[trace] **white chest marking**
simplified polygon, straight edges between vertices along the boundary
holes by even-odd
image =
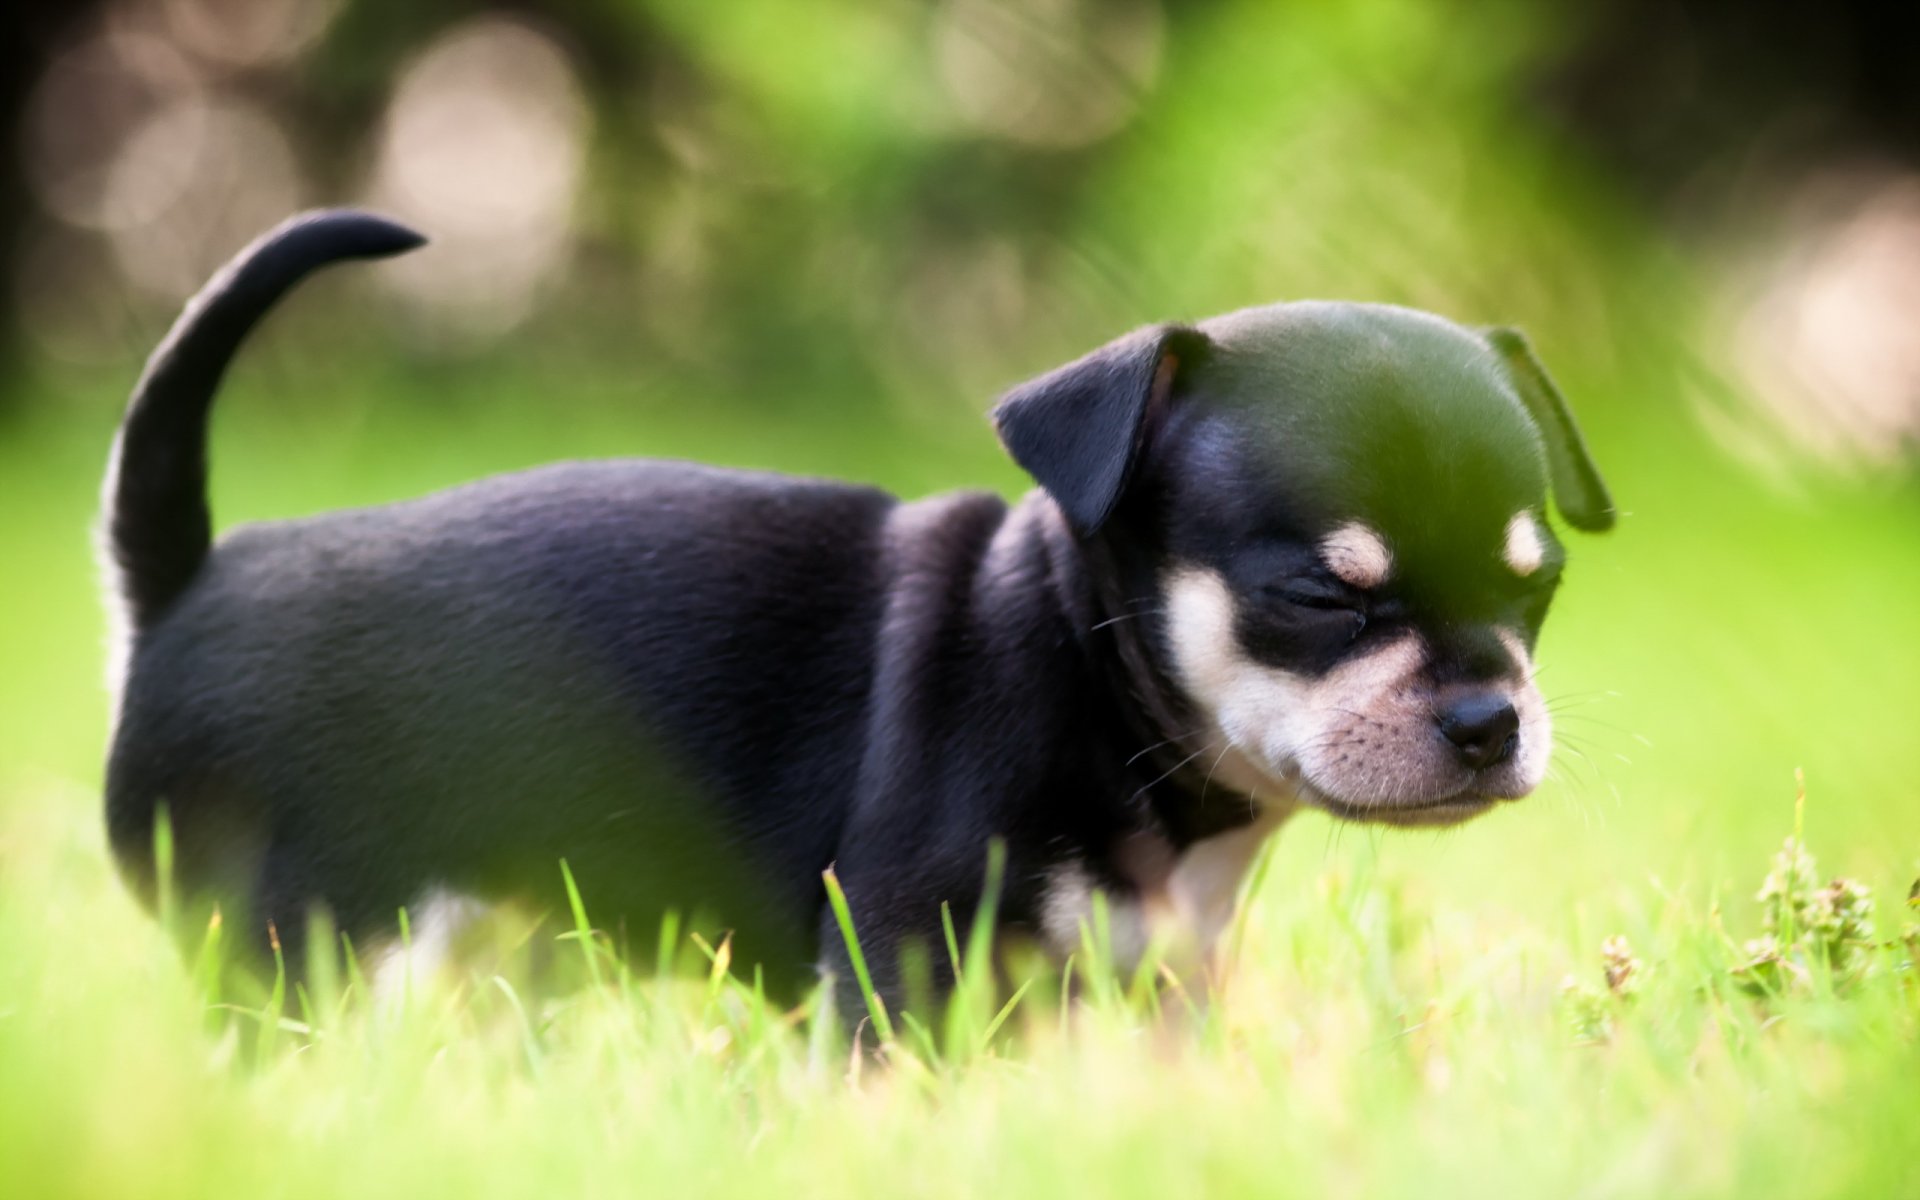
[[[1135,888],[1107,896],[1108,932],[1111,954],[1121,968],[1133,969],[1151,946],[1159,946],[1176,969],[1210,958],[1235,915],[1241,887],[1264,842],[1293,811],[1292,803],[1268,804],[1251,824],[1194,843],[1170,863],[1135,880]],[[1095,883],[1084,867],[1075,862],[1054,869],[1042,904],[1041,929],[1050,948],[1061,956],[1078,951],[1082,943],[1082,928],[1092,929]]]

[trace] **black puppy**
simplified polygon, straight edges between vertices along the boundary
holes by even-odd
[[[1007,394],[993,415],[1006,448],[1042,487],[1014,505],[978,492],[904,503],[874,488],[649,460],[569,463],[486,480],[405,504],[239,528],[214,546],[205,496],[204,428],[215,384],[245,334],[276,299],[315,266],[412,249],[421,238],[376,216],[333,211],[293,220],[247,250],[188,307],[135,390],[107,480],[104,531],[128,628],[106,796],[111,842],[134,885],[151,894],[156,813],[169,814],[182,893],[224,905],[229,923],[295,940],[316,905],[364,947],[455,897],[555,899],[566,859],[594,916],[643,945],[667,909],[707,915],[778,987],[804,984],[817,964],[847,977],[821,874],[835,867],[883,993],[896,993],[904,943],[939,944],[943,901],[963,927],[979,903],[989,841],[1006,844],[1002,923],[1070,950],[1097,889],[1110,898],[1115,949],[1126,957],[1163,932],[1204,950],[1230,916],[1238,883],[1259,840],[1301,803],[1351,819],[1423,825],[1464,819],[1541,782],[1552,736],[1529,659],[1563,561],[1543,514],[1548,480],[1568,524],[1603,530],[1613,508],[1564,404],[1517,333],[1475,333],[1419,311],[1307,302],[1140,330]]]

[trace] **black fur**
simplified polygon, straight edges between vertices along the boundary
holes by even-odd
[[[1555,504],[1567,523],[1585,531],[1600,532],[1612,528],[1616,515],[1611,498],[1591,459],[1582,434],[1565,401],[1520,331],[1497,327],[1486,331],[1487,339],[1506,364],[1516,390],[1543,434],[1552,476]]]
[[[1070,862],[1102,886],[1131,887],[1121,847],[1148,833],[1174,850],[1249,820],[1248,800],[1216,785],[1178,738],[1194,713],[1166,671],[1166,629],[1152,609],[1164,565],[1204,561],[1251,588],[1340,516],[1361,512],[1405,539],[1420,595],[1448,620],[1487,617],[1484,585],[1449,587],[1448,558],[1543,491],[1538,431],[1453,326],[1393,309],[1274,318],[1266,310],[1138,333],[1009,394],[995,414],[1009,449],[1044,487],[1014,505],[974,492],[905,503],[869,487],[654,461],[573,462],[499,477],[402,504],[239,528],[208,552],[202,444],[209,393],[246,328],[304,272],[336,258],[394,253],[421,239],[377,217],[326,212],[291,223],[254,246],[182,318],[132,400],[106,517],[136,631],[106,782],[110,841],[135,885],[150,891],[155,814],[170,813],[182,889],[226,906],[234,928],[296,940],[313,905],[365,946],[433,886],[555,905],[565,858],[597,919],[642,949],[669,908],[733,931],[736,961],[762,964],[777,990],[801,987],[819,962],[848,977],[821,881],[835,867],[883,991],[897,995],[902,944],[939,945],[943,901],[963,928],[978,905],[989,842],[1007,846],[1003,924],[1036,927],[1050,871]],[[1255,652],[1298,670],[1322,670],[1338,657],[1307,615],[1281,613],[1241,633]],[[1445,362],[1416,395],[1367,365],[1385,336],[1414,362]]]
[[[1057,502],[1083,536],[1097,532],[1117,504],[1142,449],[1155,405],[1163,405],[1183,356],[1191,362],[1203,348],[1206,340],[1193,329],[1167,325],[1138,330],[1009,392],[991,414],[1007,450]]]
[[[122,574],[124,595],[136,630],[150,624],[186,587],[204,559],[211,542],[210,515],[206,506],[205,424],[212,397],[228,362],[252,327],[287,290],[317,267],[345,259],[385,257],[415,248],[425,241],[419,234],[380,218],[358,212],[316,212],[286,223],[245,250],[190,305],[149,360],[123,421],[116,456],[118,471],[109,485],[108,546]]]

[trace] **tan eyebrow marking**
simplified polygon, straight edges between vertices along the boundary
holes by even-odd
[[[1520,576],[1528,576],[1538,569],[1544,560],[1545,548],[1537,520],[1529,511],[1523,510],[1513,517],[1506,527],[1503,554],[1506,565]]]
[[[1386,581],[1392,569],[1391,551],[1379,533],[1362,522],[1351,522],[1337,528],[1321,540],[1319,547],[1320,556],[1330,570],[1343,581],[1357,588],[1373,588]]]

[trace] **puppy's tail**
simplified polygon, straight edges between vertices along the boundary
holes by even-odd
[[[293,217],[252,244],[221,270],[189,303],[148,362],[121,424],[104,485],[101,536],[135,631],[146,628],[184,591],[207,555],[211,542],[211,520],[206,498],[205,428],[214,391],[242,339],[284,293],[315,268],[340,260],[384,257],[413,249],[426,241],[420,234],[383,218],[351,210],[324,210]]]

